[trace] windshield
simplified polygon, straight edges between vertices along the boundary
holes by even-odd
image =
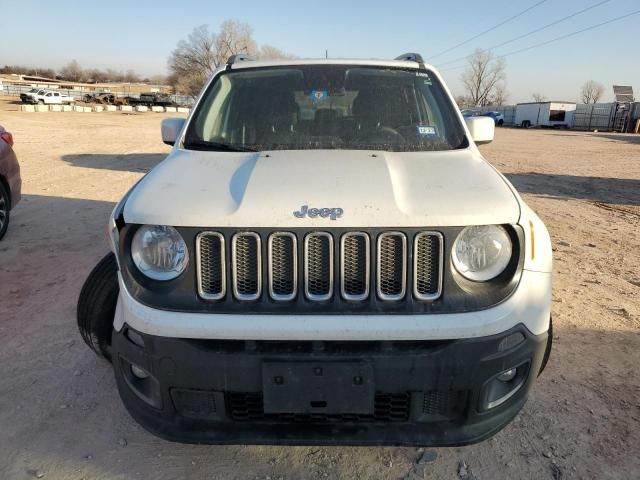
[[[184,147],[194,149],[262,150],[295,149],[365,149],[402,151],[449,150],[468,146],[462,126],[449,99],[437,78],[427,70],[341,65],[314,65],[233,70],[221,73],[208,88],[195,112],[186,134]]]

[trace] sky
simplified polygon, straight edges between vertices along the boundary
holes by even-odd
[[[397,0],[390,2],[351,0],[312,2],[301,0],[246,0],[239,2],[219,2],[200,0],[165,2],[147,0],[95,2],[68,0],[61,2],[22,0],[0,0],[0,11],[12,11],[12,15],[0,17],[0,65],[13,64],[59,68],[74,58],[85,68],[133,69],[142,75],[167,74],[167,56],[195,27],[207,23],[214,31],[225,19],[238,19],[252,26],[256,43],[270,45],[303,58],[324,57],[325,49],[334,58],[391,58],[408,51],[421,53],[427,62],[439,69],[455,95],[464,93],[460,77],[465,62],[446,63],[469,54],[476,48],[488,48],[512,39],[598,3],[604,0],[546,0],[520,16],[444,54],[437,54],[468,40],[536,4],[541,0],[421,0]],[[640,29],[640,13],[605,26],[505,58],[509,103],[531,100],[532,93],[539,93],[551,100],[577,101],[581,84],[592,79],[606,85],[605,101],[612,100],[612,84],[633,85],[636,97],[640,97],[640,64],[637,60],[637,33]],[[535,34],[495,49],[492,53],[499,55],[532,46],[640,9],[640,0],[610,0],[602,5]]]

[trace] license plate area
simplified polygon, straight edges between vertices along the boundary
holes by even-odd
[[[369,415],[374,413],[375,389],[373,379],[373,368],[365,362],[264,362],[262,366],[264,412],[276,414],[284,413],[299,414],[354,414]]]

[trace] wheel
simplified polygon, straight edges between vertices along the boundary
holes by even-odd
[[[553,337],[553,329],[552,318],[550,318],[548,333],[548,338],[546,347],[543,359],[538,375],[539,376],[541,375],[547,365],[550,355],[552,349]]]
[[[92,270],[85,282],[80,293],[77,306],[77,324],[83,339],[91,349],[111,362],[111,338],[114,318],[119,291],[117,276],[117,263],[114,253],[108,253]]]
[[[503,120],[499,120],[498,122],[498,126],[502,126],[504,123],[504,121]]]
[[[2,181],[0,181],[0,240],[3,238],[8,228],[9,221],[10,217],[10,198],[9,193],[4,185]]]

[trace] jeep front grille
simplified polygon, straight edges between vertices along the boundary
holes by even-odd
[[[381,299],[394,301],[402,299],[405,295],[406,291],[407,247],[407,240],[405,234],[400,232],[389,232],[381,234],[378,238],[377,261],[377,289],[378,295]]]
[[[261,240],[259,235],[253,232],[242,232],[234,235],[232,239],[232,283],[234,296],[239,300],[255,300],[260,297],[262,288],[262,270],[261,247]]]
[[[232,295],[238,301],[259,300],[263,293],[263,271],[266,294],[275,303],[305,300],[314,303],[341,301],[357,303],[373,300],[392,303],[411,297],[419,302],[432,302],[442,296],[444,238],[440,232],[422,231],[409,235],[400,231],[369,233],[364,231],[338,232],[319,231],[300,233],[278,231],[263,233],[246,231],[225,235],[218,232],[201,232],[196,239],[197,281],[199,296],[205,300],[220,300]]]
[[[296,237],[293,233],[285,232],[277,232],[269,235],[268,247],[269,296],[275,300],[291,300],[296,297],[297,289],[297,241]]]
[[[413,277],[414,294],[417,299],[424,300],[432,300],[437,298],[441,295],[442,281],[442,269],[440,263],[443,256],[443,239],[441,234],[436,232],[422,232],[416,235],[414,242],[414,256]]]
[[[313,232],[306,236],[304,245],[305,295],[309,300],[316,301],[328,300],[333,295],[333,238],[329,233],[323,232]]]
[[[198,272],[198,290],[201,297],[208,300],[217,300],[223,298],[226,292],[225,253],[225,242],[222,234],[215,232],[202,232],[196,238],[196,253]]]
[[[343,235],[341,241],[341,293],[343,298],[347,300],[360,301],[365,299],[369,296],[370,270],[370,263],[369,256],[370,252],[369,237],[365,232],[351,232]]]

